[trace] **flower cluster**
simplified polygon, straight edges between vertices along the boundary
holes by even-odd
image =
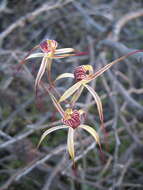
[[[74,155],[75,157],[74,148],[74,134],[77,128],[81,128],[85,130],[93,136],[97,144],[101,147],[99,136],[95,129],[87,125],[83,124],[84,120],[84,116],[85,114],[84,110],[79,110],[75,109],[75,103],[80,97],[84,89],[87,89],[92,96],[96,103],[102,128],[104,128],[104,124],[103,109],[101,100],[97,93],[89,84],[92,81],[101,75],[115,64],[136,53],[141,52],[140,50],[132,52],[115,60],[98,70],[98,71],[94,72],[92,65],[83,65],[76,67],[73,73],[63,73],[57,77],[54,81],[52,81],[51,74],[51,68],[53,59],[63,58],[71,56],[81,55],[85,53],[78,53],[75,49],[71,48],[67,48],[57,49],[58,43],[54,40],[45,40],[31,50],[21,63],[24,64],[26,60],[33,58],[42,57],[42,59],[40,67],[35,80],[35,87],[36,91],[40,84],[48,93],[51,98],[53,104],[60,114],[61,118],[62,125],[53,127],[45,131],[42,136],[40,140],[39,145],[47,135],[56,130],[65,128],[68,129],[67,148],[72,159],[74,162]],[[63,95],[57,101],[57,99],[51,90],[50,90],[53,84],[55,85],[57,81],[64,78],[69,78],[67,77],[74,78],[75,84],[65,91]],[[67,101],[71,96],[71,98],[67,105],[70,106],[64,111],[60,103]],[[48,84],[42,83],[42,77],[46,71],[48,75]],[[39,53],[32,53],[35,49],[39,49],[38,48],[42,51]]]

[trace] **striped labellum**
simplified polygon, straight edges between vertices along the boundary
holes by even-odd
[[[75,79],[77,82],[83,80],[83,79],[87,79],[92,73],[93,75],[93,69],[91,65],[84,65],[76,67],[75,72],[74,70],[74,75]]]
[[[77,110],[67,109],[64,114],[64,118],[62,120],[63,123],[68,126],[72,127],[74,129],[78,127],[81,123],[81,119],[80,112]]]

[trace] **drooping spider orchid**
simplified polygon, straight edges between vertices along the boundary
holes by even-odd
[[[24,59],[21,63],[22,64],[24,64],[26,60],[33,58],[42,57],[42,61],[36,78],[35,83],[35,89],[37,89],[42,78],[46,70],[47,70],[48,76],[48,80],[50,84],[52,83],[51,78],[51,70],[52,60],[55,59],[63,58],[76,55],[82,55],[82,52],[80,53],[74,49],[72,48],[67,48],[57,49],[58,43],[58,42],[54,40],[49,40],[49,39],[42,42],[38,45],[33,48]],[[37,48],[41,48],[39,49],[43,52],[37,53],[32,53],[33,51],[37,49]]]
[[[77,83],[67,90],[60,99],[59,102],[61,102],[63,101],[73,94],[71,101],[71,105],[72,105],[77,101],[81,94],[85,86],[87,88],[94,98],[95,102],[96,102],[99,115],[102,126],[103,128],[104,122],[102,103],[98,94],[94,91],[95,90],[88,85],[87,84],[89,79],[94,75],[93,71],[93,67],[90,65],[83,65],[75,68],[74,73],[75,74],[69,73],[65,73],[58,76],[55,81],[56,81],[62,78],[69,77],[74,78]]]
[[[82,110],[78,110],[74,109],[74,111],[72,108],[68,108],[64,111],[63,109],[56,99],[51,93],[49,90],[48,92],[51,98],[53,103],[60,114],[62,118],[61,121],[64,124],[62,125],[53,127],[45,131],[42,136],[39,142],[38,146],[39,146],[46,136],[52,132],[57,130],[60,129],[68,129],[67,145],[67,149],[71,158],[73,161],[73,163],[75,163],[74,160],[75,156],[74,145],[74,133],[75,133],[77,128],[81,128],[85,130],[93,136],[96,142],[99,146],[99,147],[101,151],[101,146],[99,136],[97,132],[91,127],[87,125],[82,124],[83,116],[86,113]]]
[[[138,51],[134,51],[111,62],[100,69],[94,73],[91,65],[84,65],[80,66],[75,69],[74,74],[70,73],[64,73],[60,75],[56,78],[55,82],[60,79],[68,77],[73,78],[74,78],[76,82],[73,86],[66,90],[62,96],[60,97],[59,102],[60,103],[64,101],[71,96],[72,96],[72,98],[71,103],[75,103],[77,101],[81,94],[84,88],[86,88],[91,94],[96,102],[100,120],[101,121],[101,125],[104,131],[105,131],[104,126],[104,122],[102,102],[101,102],[100,98],[93,88],[88,85],[88,83],[95,79],[99,76],[101,75],[115,64],[134,54],[138,53],[143,51],[143,50],[136,50]]]

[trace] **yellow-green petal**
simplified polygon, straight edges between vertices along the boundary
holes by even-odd
[[[97,107],[99,115],[101,122],[103,122],[103,112],[102,103],[99,96],[98,95],[94,90],[93,88],[88,85],[84,85],[89,91],[92,95],[97,105]]]
[[[72,160],[74,161],[75,154],[74,151],[74,129],[70,127],[69,126],[68,135],[67,144],[67,148]]]
[[[64,54],[58,55],[54,55],[50,58],[56,59],[65,58],[66,57],[75,56],[77,54],[73,53],[71,54]]]
[[[101,147],[100,142],[99,136],[97,132],[91,127],[87,125],[80,125],[79,127],[85,130],[91,134],[94,138],[96,142],[97,142],[100,147]]]
[[[59,49],[55,50],[55,54],[54,52],[55,55],[60,54],[74,52],[76,50],[72,48],[61,48],[63,49]]]
[[[48,61],[46,57],[43,57],[42,62],[40,66],[40,68],[36,77],[35,84],[35,88],[36,90],[39,85],[42,77],[43,76],[46,69],[47,61]]]
[[[68,126],[64,125],[59,126],[53,127],[47,130],[43,133],[41,138],[38,144],[38,148],[39,147],[41,143],[47,135],[56,130],[61,129],[68,128]]]
[[[59,101],[60,102],[62,102],[72,95],[77,89],[79,89],[82,84],[82,81],[80,81],[78,82],[71,87],[67,90],[66,90],[62,96],[61,97]]]
[[[64,73],[60,75],[54,80],[56,81],[60,79],[67,78],[74,78],[74,75],[71,73]]]
[[[44,57],[45,55],[45,53],[34,53],[30,55],[24,60],[32,59],[31,58]]]
[[[94,79],[101,75],[102,74],[111,67],[115,64],[119,62],[124,60],[126,58],[133,54],[137,53],[139,53],[135,51],[135,52],[130,53],[115,60],[104,66],[103,68],[99,69],[99,71],[98,71],[94,74],[93,75],[91,78],[90,80],[89,78],[89,82]]]
[[[74,105],[77,100],[78,100],[81,95],[82,92],[84,88],[83,84],[81,87],[80,85],[80,87],[74,94],[71,100],[71,104],[73,104]]]

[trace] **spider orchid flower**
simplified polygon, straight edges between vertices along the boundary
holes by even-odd
[[[74,74],[69,73],[65,73],[58,76],[56,80],[58,80],[65,77],[70,77],[75,78],[75,79],[77,83],[67,90],[60,99],[59,102],[61,102],[63,101],[71,95],[74,94],[71,101],[71,104],[73,104],[77,101],[81,94],[84,88],[85,87],[92,95],[97,105],[97,107],[102,128],[104,129],[104,121],[103,112],[102,103],[98,94],[94,91],[95,90],[88,85],[87,86],[88,80],[93,77],[94,73],[93,72],[93,67],[90,65],[83,65],[75,68]],[[68,94],[71,93],[70,95]]]
[[[59,104],[68,98],[78,90],[81,86],[88,87],[88,85],[87,84],[101,75],[115,64],[121,61],[122,61],[130,56],[135,54],[138,53],[143,52],[143,50],[138,50],[131,52],[126,55],[123,56],[111,62],[100,69],[94,73],[93,74],[93,69],[91,65],[86,65],[80,66],[76,68],[74,74],[70,73],[64,73],[58,76],[55,81],[59,80],[60,79],[69,77],[71,78],[75,78],[76,82],[78,82],[74,84],[74,85],[64,92],[64,94],[60,97]],[[91,90],[91,87],[90,88]]]
[[[80,66],[75,69],[74,74],[70,73],[64,73],[58,76],[55,81],[59,80],[60,79],[68,77],[73,78],[74,78],[76,82],[73,86],[66,90],[62,96],[60,98],[59,103],[63,102],[64,101],[72,95],[73,95],[71,102],[71,104],[76,102],[80,96],[84,88],[86,88],[91,94],[96,102],[100,120],[101,121],[101,125],[104,131],[105,131],[104,124],[103,110],[102,103],[99,96],[98,95],[93,88],[88,85],[88,83],[95,79],[99,76],[101,75],[115,64],[134,54],[138,53],[143,51],[143,50],[136,50],[138,51],[134,51],[111,62],[100,69],[94,73],[91,65],[84,65]]]
[[[78,82],[74,84],[74,85],[64,92],[64,93],[61,97],[59,101],[60,102],[62,102],[68,98],[78,90],[81,86],[85,86],[85,87],[89,86],[86,84],[88,83],[95,79],[99,76],[101,75],[115,64],[121,61],[122,61],[130,56],[135,54],[138,53],[143,52],[143,50],[137,50],[132,52],[131,52],[126,55],[123,56],[111,62],[100,69],[94,73],[93,74],[93,69],[91,65],[86,65],[80,66],[76,68],[74,74],[70,73],[64,73],[58,76],[55,81],[59,80],[60,79],[69,77],[71,78],[75,78],[76,82]]]
[[[49,39],[42,42],[38,45],[33,48],[24,59],[21,63],[22,64],[24,64],[26,60],[33,58],[42,57],[42,61],[36,78],[35,83],[35,88],[36,90],[39,86],[39,84],[47,68],[48,78],[49,82],[51,83],[51,70],[52,60],[55,59],[63,58],[76,55],[81,55],[85,53],[80,52],[78,53],[75,49],[71,48],[67,48],[57,49],[58,43],[58,42],[54,40],[49,40]],[[32,53],[33,51],[37,49],[37,48],[41,48],[39,49],[43,52],[37,53]]]
[[[39,142],[38,146],[39,146],[46,136],[52,132],[57,130],[60,129],[68,129],[67,145],[67,149],[72,160],[75,166],[74,157],[75,159],[74,141],[74,135],[76,131],[77,128],[81,128],[83,129],[92,135],[98,145],[99,145],[101,151],[101,146],[99,136],[97,132],[91,127],[87,125],[85,125],[81,123],[83,114],[86,113],[82,110],[74,110],[70,108],[68,108],[64,111],[54,96],[50,93],[51,98],[58,111],[59,111],[62,117],[61,122],[62,120],[63,125],[53,127],[45,131],[42,136]]]

